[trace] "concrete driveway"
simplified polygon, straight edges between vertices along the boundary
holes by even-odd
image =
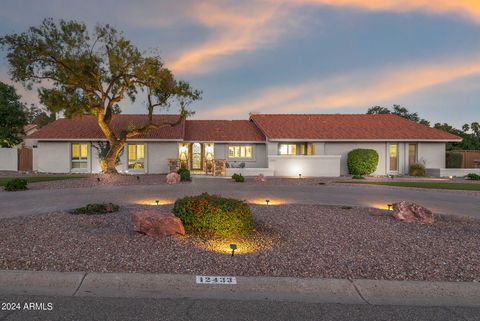
[[[156,198],[162,202],[173,202],[176,198],[186,195],[193,195],[205,192],[242,199],[252,202],[263,203],[268,198],[273,204],[277,202],[315,204],[345,205],[360,206],[385,207],[389,203],[405,200],[416,202],[429,208],[436,213],[470,216],[480,218],[480,196],[464,193],[430,190],[423,190],[403,188],[383,188],[376,186],[353,186],[338,184],[305,186],[283,185],[241,184],[220,178],[213,178],[195,177],[192,183],[176,185],[155,185],[105,186],[90,188],[81,188],[46,190],[33,190],[21,192],[0,192],[0,217],[24,216],[62,210],[68,210],[95,202],[111,202],[123,205],[148,203],[153,205]]]

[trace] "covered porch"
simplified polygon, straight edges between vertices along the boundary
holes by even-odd
[[[169,159],[169,172],[176,171],[181,168],[185,168],[191,171],[191,175],[202,175],[221,176],[225,176],[226,161],[223,159],[215,159],[214,143],[208,142],[187,142],[178,144],[178,159]]]

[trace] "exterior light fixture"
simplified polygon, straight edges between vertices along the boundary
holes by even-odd
[[[300,179],[302,176],[302,174],[300,173],[298,175]]]
[[[388,210],[392,210],[393,204],[387,204]]]
[[[97,181],[100,182],[100,178],[98,177],[97,176]]]
[[[231,255],[233,258],[235,250],[237,249],[237,245],[235,244],[230,244],[230,248],[232,249],[232,253]]]
[[[449,179],[453,179],[453,176],[449,176]]]
[[[137,175],[136,178],[138,180],[140,180],[140,176]]]
[[[157,206],[158,205],[159,205],[160,200],[159,202],[159,200],[155,200]]]
[[[270,200],[268,199],[265,200],[267,206],[268,205],[269,205]]]

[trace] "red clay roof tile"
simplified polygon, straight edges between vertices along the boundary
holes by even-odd
[[[265,137],[255,125],[250,120],[186,120],[185,141],[265,141]]]
[[[253,114],[250,118],[259,128],[265,135],[269,139],[292,139],[347,140],[439,140],[453,141],[461,140],[461,138],[450,133],[419,124],[396,115],[388,114],[377,114],[373,115],[367,114]]]

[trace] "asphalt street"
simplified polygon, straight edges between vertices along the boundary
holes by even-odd
[[[21,309],[16,311],[0,310],[0,321],[18,321],[41,320],[57,321],[72,320],[126,320],[130,321],[141,320],[165,320],[186,321],[194,320],[217,321],[235,320],[289,321],[300,320],[385,321],[427,321],[431,320],[440,321],[466,321],[480,320],[480,308],[450,307],[377,306],[363,305],[319,304],[270,301],[241,301],[223,300],[157,299],[107,298],[32,296],[1,296],[0,303],[20,303]],[[43,306],[47,309],[51,303],[51,311],[24,309],[25,304],[33,307],[32,303],[37,303],[37,308]]]

